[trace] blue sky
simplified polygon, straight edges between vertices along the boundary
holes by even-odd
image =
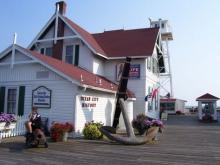
[[[218,73],[220,63],[219,48],[219,41],[220,35],[219,31],[220,23],[219,19],[220,15],[220,9],[219,11],[220,0],[186,0],[182,1],[178,0],[171,0],[167,1],[163,0],[113,0],[66,0],[67,6],[67,16],[75,22],[90,32],[102,32],[105,30],[119,29],[123,28],[128,29],[149,27],[149,23],[148,18],[155,20],[160,18],[169,20],[173,30],[174,39],[170,44],[171,63],[173,75],[174,93],[176,97],[187,100],[189,104],[196,104],[195,98],[207,92],[209,92],[220,97],[220,76]],[[17,43],[25,47],[29,44],[45,24],[55,11],[55,4],[56,0],[9,0],[1,3],[0,18],[1,23],[0,30],[0,52],[12,43],[14,31],[18,33]]]

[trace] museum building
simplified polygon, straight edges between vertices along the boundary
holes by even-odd
[[[49,118],[49,125],[55,121],[65,122],[67,121],[73,123],[77,132],[81,132],[85,123],[93,120],[102,122],[106,125],[112,125],[115,108],[115,98],[124,61],[128,57],[132,58],[129,76],[126,105],[130,120],[138,114],[143,113],[154,118],[158,118],[159,110],[159,73],[164,72],[164,61],[162,53],[162,48],[160,32],[158,27],[137,29],[105,31],[101,33],[92,34],[81,27],[65,16],[66,8],[66,4],[64,1],[56,2],[56,11],[36,36],[27,48],[25,48],[14,43],[0,53],[0,112],[11,113],[18,115],[22,115],[29,114],[32,106],[38,107],[40,115]],[[119,126],[123,127],[123,121],[121,121]],[[149,95],[149,99],[143,99]]]

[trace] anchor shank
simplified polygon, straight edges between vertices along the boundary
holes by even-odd
[[[126,129],[126,130],[128,137],[135,137],[134,131],[130,122],[129,119],[126,109],[124,100],[122,99],[124,98],[120,98],[119,100],[120,106],[122,113]]]

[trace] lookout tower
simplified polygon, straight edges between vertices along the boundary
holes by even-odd
[[[169,41],[171,41],[173,40],[173,36],[171,26],[170,28],[169,22],[168,20],[164,20],[160,19],[156,21],[151,21],[153,20],[149,19],[150,21],[150,26],[151,28],[156,27],[160,28],[161,37],[162,43],[162,47],[165,66],[165,71],[164,73],[160,73],[160,84],[161,84],[163,88],[160,89],[165,90],[162,92],[163,94],[170,93],[170,97],[173,97],[173,90],[172,75],[170,62],[169,45]]]

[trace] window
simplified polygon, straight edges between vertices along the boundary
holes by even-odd
[[[40,51],[41,54],[44,54],[44,48],[41,48]]]
[[[49,47],[45,49],[45,55],[50,56],[52,56],[52,47]]]
[[[17,88],[8,88],[7,91],[7,95],[6,99],[7,97],[6,103],[7,107],[6,109],[6,113],[14,114],[16,113],[17,105],[17,95],[18,91],[17,93]]]
[[[175,103],[171,103],[167,102],[169,103],[160,103],[160,109],[162,110],[175,111]]]
[[[48,47],[46,48],[42,48],[40,49],[40,53],[48,56],[52,56],[53,50],[52,52],[52,47]]]
[[[65,61],[70,64],[73,64],[73,45],[69,45],[67,46],[66,47],[66,52]]]
[[[164,23],[163,24],[162,22],[161,27],[164,28]]]

